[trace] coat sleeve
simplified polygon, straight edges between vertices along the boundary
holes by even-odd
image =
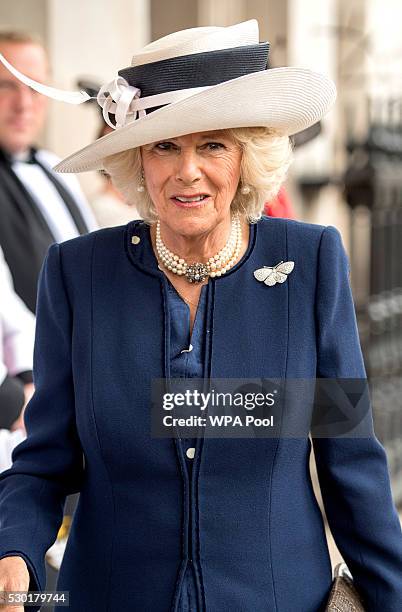
[[[34,354],[34,372],[35,392],[27,407],[25,417],[27,438],[13,450],[13,467],[0,474],[0,557],[20,554],[27,562],[31,576],[30,590],[42,590],[45,585],[45,553],[55,540],[62,518],[66,495],[79,491],[83,473],[83,454],[75,424],[74,392],[71,359],[71,339],[72,315],[62,276],[59,245],[52,245],[49,250],[40,275],[37,312],[37,323]]]
[[[346,438],[313,438],[313,443],[319,481],[328,522],[337,545],[354,578],[357,587],[365,599],[368,612],[395,612],[402,609],[402,534],[398,515],[392,498],[386,454],[384,448],[372,432],[372,437]],[[317,378],[365,378],[366,374],[360,346],[352,295],[349,280],[349,265],[338,230],[330,226],[323,230],[319,251],[316,305],[317,339]]]

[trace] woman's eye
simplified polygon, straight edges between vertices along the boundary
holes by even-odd
[[[167,151],[171,150],[174,146],[174,144],[170,142],[160,142],[155,145],[155,148],[160,151]]]
[[[211,142],[206,145],[208,149],[213,151],[216,150],[223,149],[224,147],[225,146],[221,143],[215,142]]]

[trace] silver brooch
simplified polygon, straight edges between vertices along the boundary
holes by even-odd
[[[184,274],[187,279],[190,283],[199,283],[203,281],[208,277],[209,271],[207,265],[202,263],[194,263],[189,265],[186,270]]]
[[[269,286],[273,286],[277,283],[283,283],[287,280],[287,275],[291,273],[294,267],[294,261],[288,261],[286,262],[282,261],[272,267],[266,266],[261,268],[254,271],[254,276],[256,280],[264,283]]]

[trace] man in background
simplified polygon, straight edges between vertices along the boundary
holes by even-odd
[[[35,311],[38,275],[47,250],[50,244],[72,238],[97,228],[96,221],[75,177],[55,174],[51,169],[59,160],[54,154],[34,146],[46,119],[48,99],[22,83],[0,63],[0,245],[12,274],[15,290],[31,311]],[[0,52],[14,67],[25,75],[37,81],[46,83],[49,75],[48,60],[43,46],[32,36],[20,32],[0,32]]]

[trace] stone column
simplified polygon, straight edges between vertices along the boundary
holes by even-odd
[[[338,30],[337,0],[329,0],[323,3],[318,0],[310,0],[308,12],[304,0],[288,0],[288,64],[311,69],[326,74],[337,82]],[[305,182],[317,184],[334,176],[336,167],[335,156],[335,142],[338,131],[338,108],[336,105],[322,121],[323,133],[313,141],[296,151],[292,172],[292,176]],[[336,225],[342,231],[346,244],[348,244],[349,219],[346,204],[341,200],[339,190],[336,186],[330,185],[315,191],[315,199],[303,200],[294,195],[296,207],[301,218],[310,222]]]
[[[198,0],[150,0],[151,8],[151,25],[152,29],[151,36],[152,40],[158,39],[175,31],[197,27],[197,22]]]
[[[270,61],[272,66],[282,66],[287,64],[287,39],[288,17],[288,2],[284,0],[248,0],[247,5],[246,19],[256,18],[259,23],[260,41],[270,41]]]
[[[118,69],[129,66],[134,52],[150,41],[150,23],[149,0],[119,0],[112,6],[109,0],[70,0],[66,2],[55,0],[47,0],[47,42],[53,70],[53,86],[63,89],[72,90],[77,89],[76,79],[84,76],[96,80],[101,84],[112,80],[117,74]],[[64,156],[94,140],[100,125],[100,116],[96,106],[87,104],[76,106],[52,101],[47,132],[47,145],[58,154]],[[92,193],[97,187],[93,173],[85,174],[79,176],[87,192]]]
[[[198,5],[198,25],[202,26],[207,25],[215,25],[222,26],[231,25],[246,20],[246,6],[247,4],[245,0],[199,0]]]

